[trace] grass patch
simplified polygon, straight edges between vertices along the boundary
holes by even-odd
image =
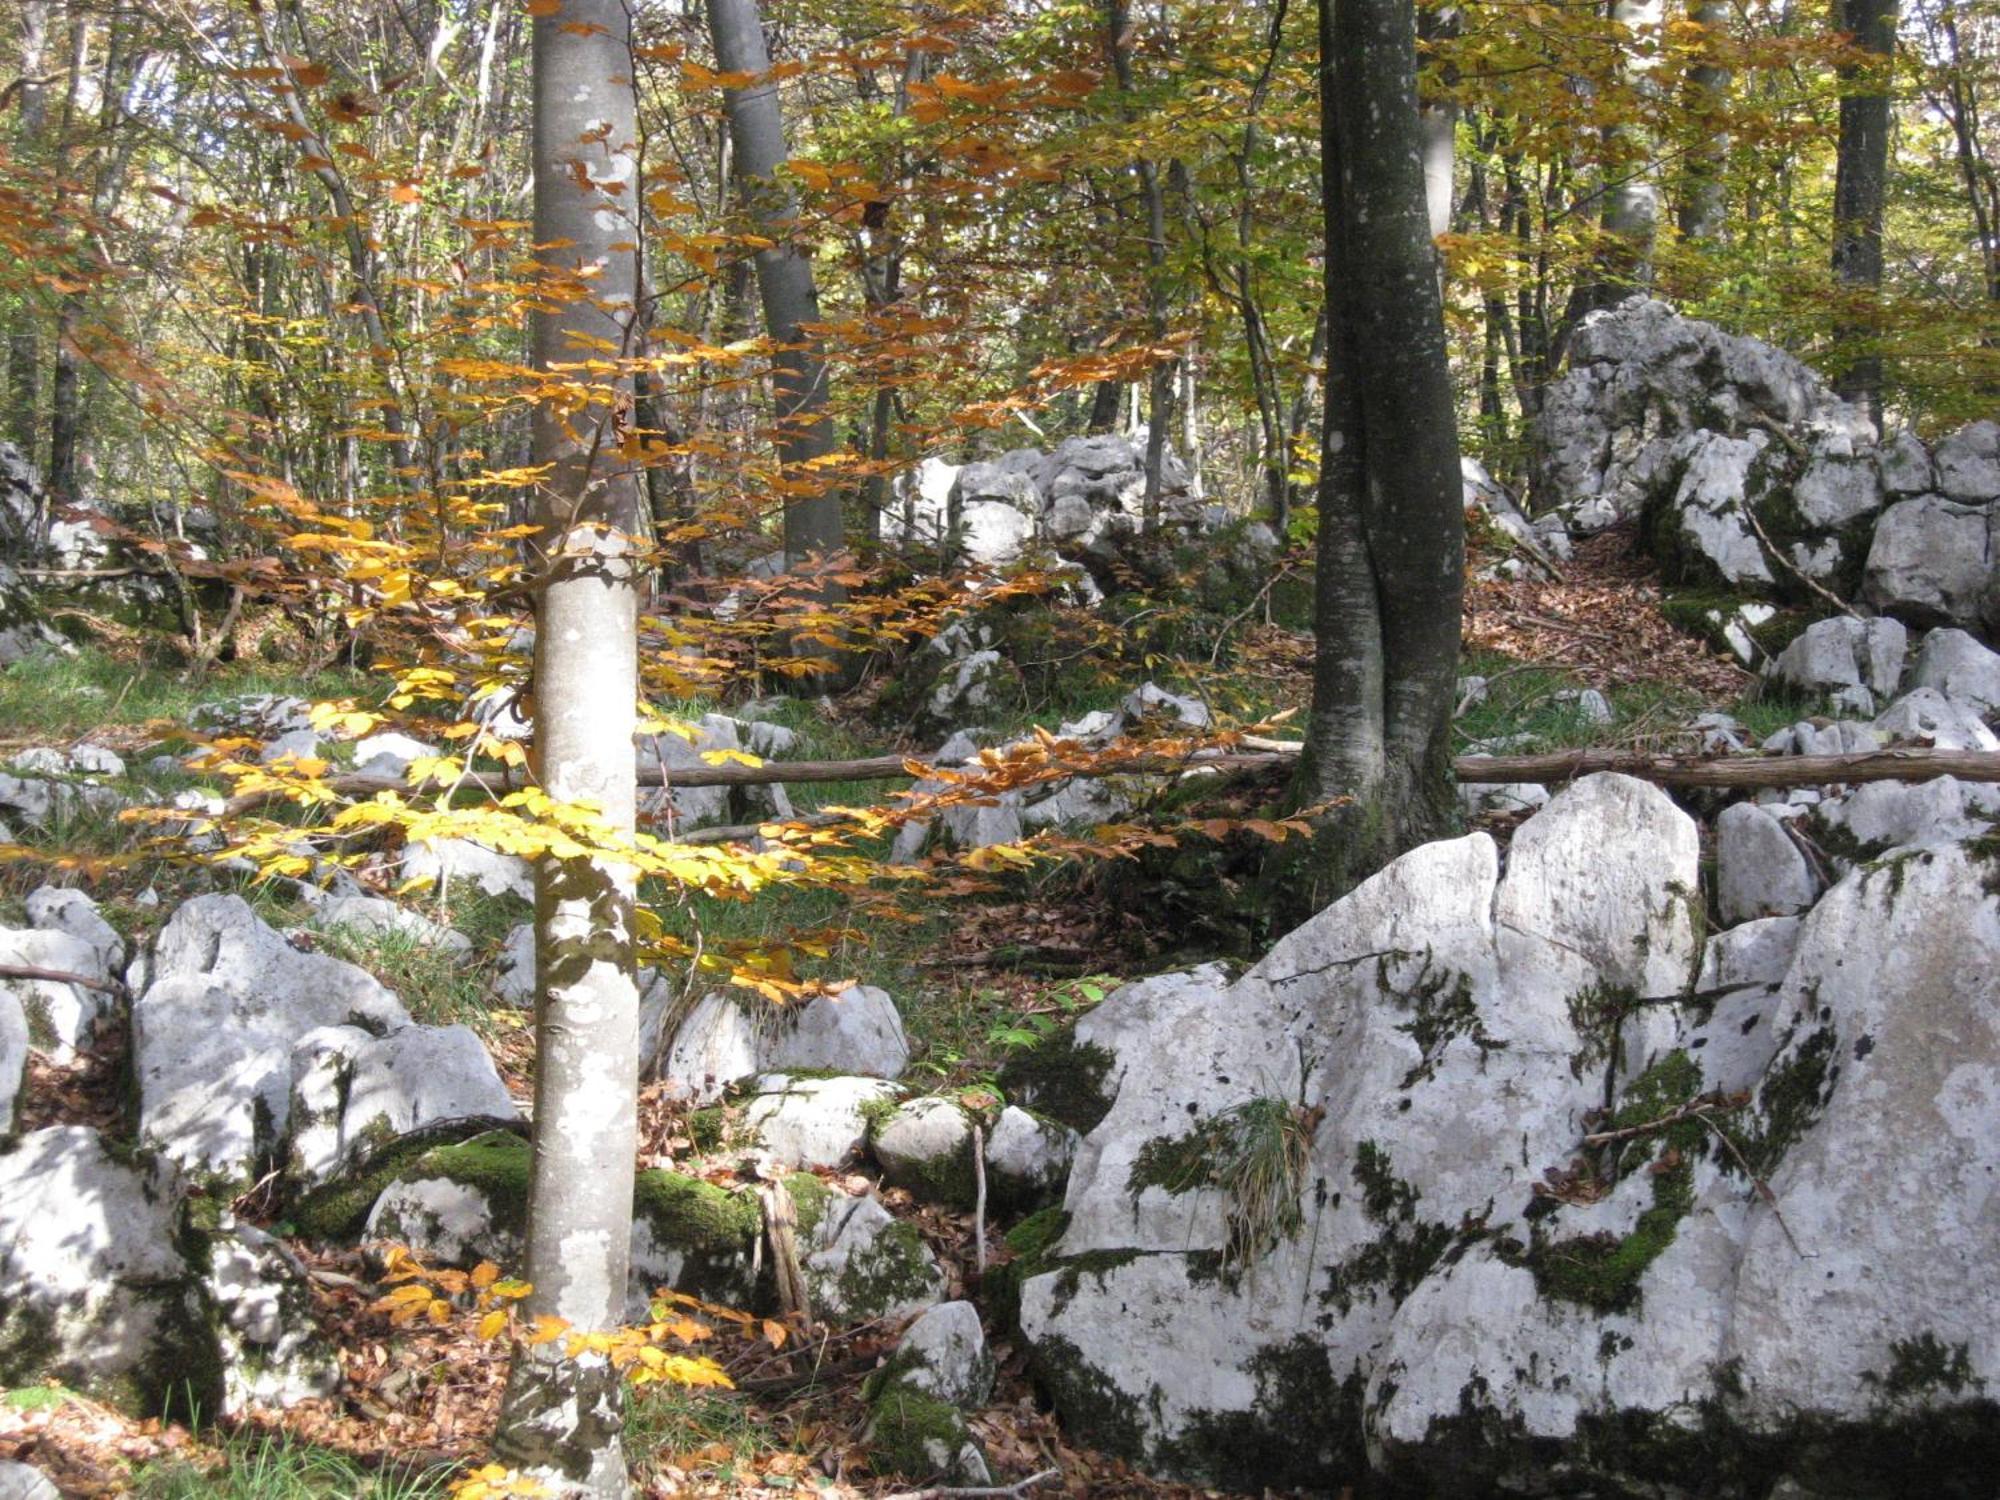
[[[448,1492],[451,1469],[368,1469],[339,1454],[287,1438],[266,1435],[232,1441],[221,1450],[219,1463],[204,1465],[182,1458],[147,1464],[135,1473],[130,1493],[138,1500],[435,1500],[441,1500]]]
[[[628,1390],[623,1438],[626,1460],[643,1486],[668,1467],[705,1474],[724,1482],[756,1482],[773,1457],[782,1454],[804,1454],[808,1449],[789,1439],[776,1420],[748,1397],[738,1393],[655,1384]]]
[[[340,668],[311,676],[270,662],[219,665],[196,684],[184,681],[180,672],[146,662],[121,658],[99,648],[85,647],[70,655],[31,657],[0,670],[0,722],[7,726],[7,740],[16,744],[70,741],[163,721],[184,727],[191,710],[200,703],[246,694],[271,693],[311,699],[341,697],[388,689],[386,679]]]
[[[492,1029],[487,1003],[494,955],[491,950],[466,953],[416,933],[389,929],[365,929],[341,925],[321,930],[319,951],[362,967],[398,995],[415,1020],[427,1025],[465,1024],[484,1033]]]

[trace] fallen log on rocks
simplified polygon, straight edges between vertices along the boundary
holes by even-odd
[[[1557,784],[1607,770],[1668,787],[1743,789],[1781,788],[1881,781],[1917,781],[1942,776],[1983,783],[2000,783],[2000,753],[1911,747],[1822,756],[1745,755],[1724,757],[1680,757],[1622,750],[1585,749],[1516,756],[1461,756],[1454,763],[1454,779],[1461,784]],[[735,763],[670,770],[649,767],[638,776],[641,786],[704,787],[917,779],[936,771],[977,772],[977,763],[937,766],[909,757],[886,755],[845,761],[769,762],[754,766]],[[1302,748],[1294,742],[1258,739],[1251,750],[1192,757],[1184,755],[1100,756],[1037,767],[1039,780],[1257,769],[1288,764]],[[328,778],[323,785],[339,795],[365,796],[381,790],[409,790],[401,778],[354,774]],[[282,794],[272,788],[237,796],[225,805],[231,816],[278,799]],[[519,781],[479,778],[486,790],[503,790]]]

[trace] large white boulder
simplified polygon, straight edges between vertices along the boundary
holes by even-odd
[[[281,1149],[289,1118],[292,1046],[318,1026],[352,1026],[377,1036],[409,1024],[410,1018],[396,997],[360,968],[322,955],[300,952],[259,918],[239,896],[211,894],[184,903],[159,934],[147,970],[148,980],[131,1009],[140,1140],[198,1177],[240,1182]]]

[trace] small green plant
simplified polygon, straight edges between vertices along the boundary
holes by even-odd
[[[448,1492],[449,1470],[404,1468],[366,1469],[340,1455],[289,1438],[266,1435],[233,1441],[224,1448],[219,1465],[207,1466],[179,1458],[148,1464],[134,1474],[131,1492],[139,1500],[441,1500]]]
[[[1148,1142],[1136,1159],[1132,1179],[1135,1189],[1154,1184],[1176,1195],[1204,1188],[1218,1190],[1226,1200],[1227,1237],[1222,1256],[1224,1266],[1245,1266],[1300,1230],[1304,1220],[1300,1201],[1318,1114],[1275,1097],[1258,1097],[1224,1109],[1185,1136]]]

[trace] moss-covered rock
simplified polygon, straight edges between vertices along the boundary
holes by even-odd
[[[903,1381],[890,1381],[875,1395],[865,1439],[875,1471],[921,1483],[933,1481],[947,1484],[986,1485],[991,1481],[986,1460],[958,1408]]]
[[[1108,1085],[1114,1058],[1105,1048],[1076,1040],[1074,1023],[1010,1059],[1001,1072],[999,1082],[1011,1101],[1087,1135],[1109,1112],[1112,1100]]]

